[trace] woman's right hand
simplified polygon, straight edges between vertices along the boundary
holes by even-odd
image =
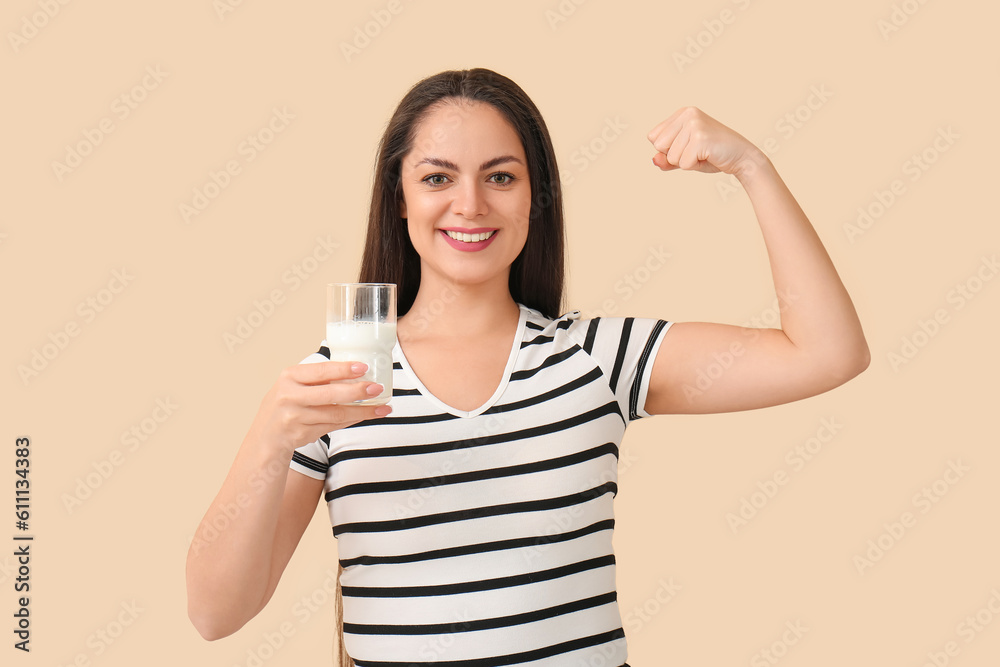
[[[371,398],[380,394],[384,388],[379,383],[357,380],[367,372],[367,364],[356,362],[327,361],[315,363],[297,364],[283,370],[276,382],[265,396],[250,431],[262,442],[272,443],[290,455],[293,450],[314,441],[326,433],[355,424],[364,420],[386,416],[392,411],[389,405],[374,406],[352,405],[353,401]]]
[[[239,629],[267,603],[317,506],[325,483],[321,480],[292,471],[288,466],[295,448],[311,443],[326,433],[392,412],[389,406],[350,405],[354,401],[379,395],[383,388],[377,383],[359,380],[367,369],[364,363],[338,362],[301,363],[285,369],[265,397],[222,487],[198,527],[188,555],[187,570],[189,617],[205,639],[223,638]],[[275,463],[284,474],[267,474]]]

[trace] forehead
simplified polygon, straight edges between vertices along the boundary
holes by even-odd
[[[415,127],[413,146],[403,162],[413,163],[427,157],[445,157],[459,161],[465,158],[471,161],[481,161],[483,157],[493,157],[499,154],[507,154],[524,159],[524,149],[516,130],[496,108],[489,104],[464,100],[446,100],[430,107]]]

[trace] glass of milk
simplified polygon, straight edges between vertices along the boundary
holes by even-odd
[[[396,341],[396,285],[385,283],[328,283],[326,330],[326,340],[332,361],[362,362],[368,365],[368,371],[356,381],[375,381],[384,387],[383,392],[375,397],[353,402],[360,405],[380,405],[389,402],[392,396],[392,351]]]

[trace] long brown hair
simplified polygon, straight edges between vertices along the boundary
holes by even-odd
[[[519,135],[526,155],[532,198],[527,239],[523,249],[511,266],[509,288],[513,299],[550,317],[559,316],[562,302],[564,277],[564,231],[560,180],[553,147],[545,124],[536,106],[518,85],[509,79],[487,68],[440,72],[415,84],[402,99],[392,116],[379,144],[365,246],[358,281],[397,283],[398,315],[404,315],[413,304],[420,283],[420,261],[408,235],[405,220],[400,217],[402,160],[412,149],[418,124],[432,106],[447,100],[466,100],[490,104],[500,112]]]
[[[379,143],[365,245],[358,282],[384,282],[397,284],[397,315],[404,315],[413,304],[420,282],[419,257],[409,239],[405,220],[400,217],[402,160],[413,147],[417,126],[431,107],[446,100],[466,100],[490,104],[500,112],[517,132],[525,150],[532,198],[526,245],[511,266],[509,287],[513,300],[551,317],[559,316],[562,303],[564,279],[564,231],[561,190],[557,163],[548,131],[536,106],[518,85],[509,79],[487,68],[442,72],[424,79],[413,86],[397,106]],[[336,587],[334,657],[339,667],[354,667],[344,643],[342,594],[339,567]]]

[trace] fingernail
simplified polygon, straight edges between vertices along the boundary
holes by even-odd
[[[370,396],[376,396],[382,393],[384,388],[381,384],[373,383],[368,386],[366,390]]]
[[[368,367],[366,364],[358,362],[351,365],[351,371],[356,374],[362,374],[368,371]]]
[[[392,409],[389,405],[383,405],[375,408],[374,412],[378,416],[382,417],[387,415],[391,413]]]

